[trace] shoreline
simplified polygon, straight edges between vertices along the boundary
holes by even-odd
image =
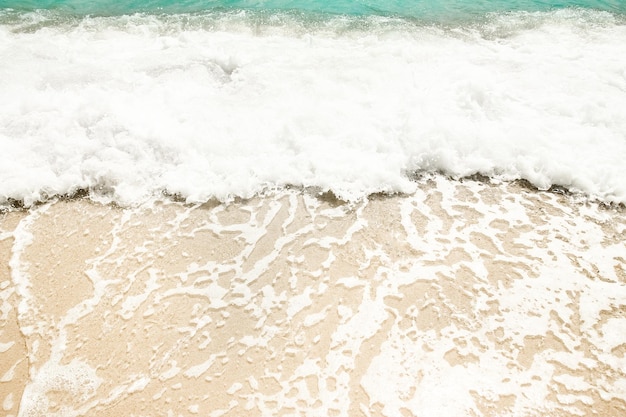
[[[80,198],[41,204],[26,211],[0,213],[0,258],[6,266],[0,276],[2,311],[0,346],[7,369],[0,369],[3,409],[10,415],[29,415],[209,415],[457,415],[502,416],[620,415],[626,412],[624,373],[626,345],[620,337],[626,327],[626,216],[621,206],[604,209],[602,203],[579,203],[569,196],[526,189],[523,184],[458,181],[437,177],[419,184],[416,194],[375,198],[345,206],[294,189],[226,204],[190,205],[173,201],[157,202],[150,207],[121,208]]]
[[[239,204],[245,204],[256,199],[269,199],[284,193],[295,193],[338,205],[353,206],[375,199],[388,199],[409,197],[414,193],[392,192],[383,191],[371,193],[364,197],[354,201],[345,200],[338,196],[331,190],[323,190],[319,187],[313,186],[306,187],[287,184],[265,189],[250,197],[233,196],[223,202],[215,197],[202,202],[187,202],[186,198],[178,194],[173,194],[164,190],[160,192],[160,197],[154,196],[130,205],[122,205],[110,200],[110,196],[92,192],[90,188],[79,188],[70,193],[50,196],[26,206],[23,200],[8,198],[0,207],[0,216],[11,212],[26,212],[43,205],[53,204],[57,202],[88,201],[98,204],[111,206],[122,210],[137,209],[155,204],[178,203],[188,207]],[[565,186],[554,184],[546,189],[539,188],[526,179],[503,180],[479,174],[475,174],[458,178],[441,173],[416,173],[408,176],[410,180],[415,183],[417,189],[424,188],[439,180],[463,183],[477,183],[489,186],[518,188],[533,193],[563,196],[569,199],[568,204],[581,205],[587,204],[622,213],[626,210],[626,203],[614,201],[605,201],[595,196],[587,195],[579,190],[572,190]]]

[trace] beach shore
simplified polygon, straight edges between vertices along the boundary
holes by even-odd
[[[426,416],[625,416],[626,404],[626,210],[565,195],[534,190],[517,183],[496,183],[435,177],[421,181],[413,195],[371,196],[368,201],[348,205],[329,196],[289,189],[249,200],[197,205],[163,201],[128,209],[82,199],[62,200],[0,215],[0,405],[7,416]]]

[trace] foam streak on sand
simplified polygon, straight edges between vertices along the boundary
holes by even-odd
[[[530,190],[514,183],[500,184],[434,178],[421,180],[412,196],[376,197],[351,205],[290,190],[241,202],[189,206],[169,201],[126,210],[82,200],[54,202],[28,212],[5,214],[0,221],[0,256],[12,269],[1,271],[2,326],[0,335],[3,406],[7,414],[20,416],[221,415],[465,416],[616,415],[626,414],[626,343],[626,218],[622,209],[575,201],[571,197]]]

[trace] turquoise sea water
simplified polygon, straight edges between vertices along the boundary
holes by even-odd
[[[35,0],[0,0],[0,8],[9,8],[21,11],[43,9],[51,9],[67,13],[81,15],[119,15],[137,13],[185,13],[219,9],[278,10],[290,10],[313,11],[321,13],[356,15],[388,15],[437,20],[476,16],[492,12],[528,11],[547,11],[573,7],[600,10],[618,13],[626,13],[626,1],[622,0],[407,0],[221,0]]]

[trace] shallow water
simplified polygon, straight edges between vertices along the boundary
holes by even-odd
[[[15,361],[3,361],[6,412],[22,415],[302,415],[435,416],[620,415],[626,412],[623,333],[626,328],[626,219],[622,211],[508,184],[451,181],[438,177],[422,182],[414,195],[376,198],[350,206],[292,190],[233,204],[186,205],[168,202],[138,209],[120,209],[83,200],[47,204],[25,213],[7,213],[2,220],[2,258],[10,257],[11,277],[2,277],[4,356]]]

